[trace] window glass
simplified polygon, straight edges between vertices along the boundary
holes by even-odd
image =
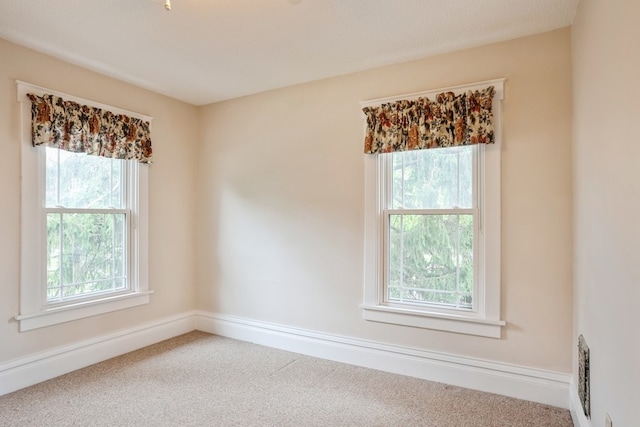
[[[46,207],[58,207],[91,209],[110,208],[124,208],[123,160],[70,152],[54,148],[46,147],[46,171],[45,175]]]
[[[421,150],[392,153],[392,184],[391,209],[425,209],[472,208],[473,192],[473,146],[461,146],[457,147]]]
[[[386,204],[392,207],[387,212],[387,264],[386,297],[388,302],[418,304],[435,304],[457,309],[473,309],[474,263],[474,211],[469,211],[474,207],[473,158],[473,146],[463,146],[392,153],[390,169],[390,199]],[[412,209],[410,213],[402,213],[407,209]],[[446,210],[440,215],[437,210]]]
[[[123,160],[94,156],[46,147],[45,191],[47,238],[46,260],[47,302],[54,303],[69,299],[127,289],[127,224],[126,201],[124,194],[125,178]]]
[[[389,215],[389,245],[388,249],[389,259],[387,296],[390,302],[439,304],[468,309],[472,308],[473,280],[473,215],[432,215]]]

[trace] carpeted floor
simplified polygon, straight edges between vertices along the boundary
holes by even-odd
[[[502,426],[509,427],[528,426],[573,427],[569,411],[549,406],[378,371],[342,364],[198,332],[193,332],[71,373],[37,385],[0,397],[0,426],[339,426],[435,426],[440,427]]]

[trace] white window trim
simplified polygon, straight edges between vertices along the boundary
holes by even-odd
[[[416,99],[420,97],[431,97],[446,91],[458,93],[494,86],[493,110],[495,129],[495,144],[479,146],[478,155],[483,163],[479,180],[479,191],[484,191],[480,200],[480,225],[483,235],[479,240],[480,244],[484,244],[484,262],[477,273],[485,277],[480,278],[483,288],[478,291],[474,311],[469,311],[440,309],[433,306],[423,307],[405,305],[401,307],[395,304],[385,304],[383,292],[383,253],[384,219],[382,213],[383,203],[381,189],[384,185],[380,171],[384,162],[379,160],[379,155],[365,155],[365,271],[364,302],[361,306],[365,320],[495,338],[500,338],[505,321],[501,320],[500,310],[501,302],[501,239],[500,235],[501,225],[500,219],[501,207],[500,195],[501,179],[501,101],[504,97],[504,79],[493,80],[362,102],[361,107],[373,106],[405,99]]]
[[[26,83],[17,80],[17,100],[20,104],[21,135],[21,241],[20,314],[15,316],[21,332],[97,315],[150,303],[150,292],[148,283],[148,165],[136,164],[130,178],[135,181],[131,187],[139,192],[132,197],[137,200],[137,212],[133,213],[132,221],[135,236],[131,246],[131,263],[130,288],[127,292],[106,294],[100,297],[47,306],[44,291],[44,260],[42,256],[33,256],[41,253],[45,229],[41,216],[43,198],[41,156],[38,150],[31,145],[31,103],[27,96],[27,92],[37,95],[52,94],[80,104],[92,106],[118,114],[123,114],[151,122],[153,118]]]

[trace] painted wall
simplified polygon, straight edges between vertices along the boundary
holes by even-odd
[[[567,372],[571,371],[572,315],[571,97],[570,30],[564,30],[292,87],[198,108],[128,85],[0,40],[0,194],[3,200],[0,218],[0,363],[197,308],[329,333]],[[499,340],[362,321],[360,308],[363,291],[363,126],[358,101],[501,77],[507,78],[503,111],[502,314],[508,324]],[[153,116],[154,160],[150,170],[150,284],[155,293],[149,305],[24,333],[10,320],[18,311],[20,200],[19,118],[14,79]]]
[[[18,46],[0,39],[0,167],[0,363],[52,348],[142,324],[192,309],[195,304],[194,235],[195,176],[193,168],[198,137],[197,130],[197,111],[195,107],[103,76]],[[17,323],[11,320],[19,311],[20,154],[19,105],[16,100],[15,79],[154,117],[152,132],[155,163],[150,167],[149,262],[150,289],[156,291],[148,305],[23,333],[19,333]]]
[[[198,163],[198,305],[200,309],[306,329],[565,372],[571,372],[572,292],[571,50],[569,28],[540,35],[282,89],[204,107],[199,110],[202,143]],[[507,77],[503,112],[502,203],[502,316],[508,323],[500,340],[363,321],[359,305],[363,300],[363,220],[364,212],[363,127],[359,101],[497,78]]]
[[[592,426],[605,426],[605,412],[610,414],[614,426],[638,426],[640,421],[637,405],[640,400],[640,310],[640,262],[640,228],[636,214],[640,209],[640,143],[638,132],[640,57],[637,43],[640,38],[640,3],[636,1],[616,0],[606,1],[582,0],[573,26],[574,143],[575,219],[574,298],[575,321],[574,344],[578,334],[583,334],[590,348]]]

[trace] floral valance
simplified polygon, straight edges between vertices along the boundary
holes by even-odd
[[[419,98],[415,100],[403,100],[374,107],[362,108],[367,120],[364,152],[370,154],[475,144],[487,144],[494,143],[494,133],[492,107],[492,101],[495,91],[493,85],[484,89],[456,95],[452,92],[439,93],[434,101],[427,98]]]
[[[44,145],[58,148],[73,152],[83,152],[87,154],[120,159],[135,159],[142,163],[151,163],[152,151],[149,122],[141,119],[121,114],[117,114],[98,108],[64,100],[58,96],[46,94],[42,96],[27,94],[32,103],[32,142],[34,146]]]

